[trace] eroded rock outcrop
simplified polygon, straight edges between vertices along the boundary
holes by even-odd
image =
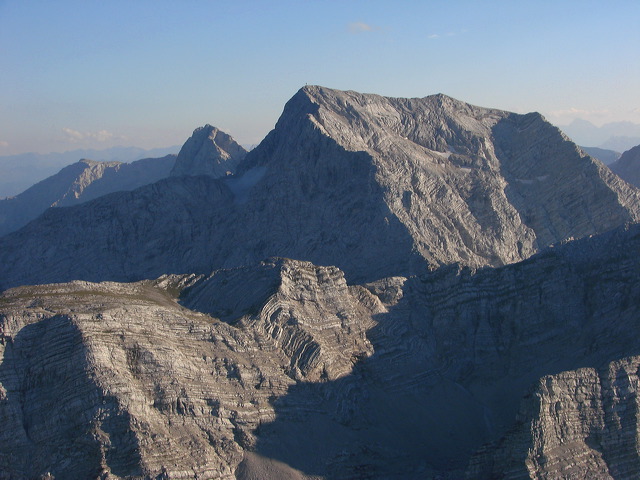
[[[339,271],[298,262],[280,261],[257,268],[270,269],[281,278],[279,290],[266,298],[254,297],[256,311],[240,313],[233,326],[210,316],[181,307],[174,296],[187,285],[198,292],[197,302],[213,305],[219,297],[201,286],[212,282],[192,276],[162,278],[157,281],[128,284],[78,282],[14,289],[0,297],[0,420],[0,478],[34,478],[48,472],[56,478],[198,478],[232,478],[246,450],[251,450],[259,424],[274,420],[273,399],[286,395],[297,371],[299,379],[330,380],[349,373],[354,363],[339,360],[366,357],[372,350],[363,332],[372,315],[384,309],[377,299],[365,290],[347,288]],[[276,303],[297,321],[275,323],[273,308]]]
[[[615,472],[633,472],[639,457],[632,434],[638,427],[633,408],[640,344],[633,332],[640,328],[640,226],[635,226],[554,247],[523,262],[499,268],[446,267],[417,278],[392,277],[360,286],[348,286],[339,269],[275,258],[251,267],[217,271],[210,275],[173,275],[131,284],[78,282],[11,289],[0,296],[0,417],[9,428],[0,430],[0,469],[9,478],[30,478],[49,472],[59,478],[153,478],[164,473],[169,478],[378,478],[463,478],[489,478],[496,473],[512,478],[553,478],[558,472],[587,477],[631,478]]]
[[[519,478],[570,478],[635,479],[640,471],[638,411],[640,407],[637,393],[640,383],[638,376],[640,369],[640,357],[635,356],[614,361],[601,368],[584,368],[542,377],[522,403],[516,424],[502,439],[482,449],[473,459],[466,477],[471,479],[494,478],[514,479]]]

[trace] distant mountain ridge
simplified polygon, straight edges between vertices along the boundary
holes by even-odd
[[[0,200],[0,236],[16,230],[43,213],[48,207],[62,207],[80,204],[113,192],[133,190],[142,186],[154,183],[171,175],[208,175],[214,178],[221,177],[234,172],[239,161],[246,155],[246,151],[229,136],[208,125],[196,129],[177,155],[168,155],[159,159],[149,158],[128,163],[116,162],[100,162],[84,159],[63,169],[55,175],[40,182],[15,197]],[[215,143],[217,138],[221,146]]]
[[[621,157],[621,153],[611,150],[595,147],[587,147],[581,146],[580,148],[588,154],[594,158],[596,158],[606,165],[610,165]]]
[[[139,160],[131,163],[111,162],[100,162],[84,159],[66,167],[56,174],[38,183],[15,197],[0,200],[0,236],[16,230],[43,213],[48,207],[61,207],[79,204],[113,192],[131,190],[159,180],[168,176],[175,163],[176,155],[168,155],[159,159],[152,158]]]
[[[620,122],[613,122],[605,124],[599,127],[588,121],[581,119],[575,119],[571,124],[559,126],[563,131],[578,144],[593,147],[621,152],[629,149],[636,145],[640,144],[640,124],[626,121]]]
[[[156,158],[178,153],[180,146],[165,147],[146,150],[138,147],[113,147],[105,150],[87,149],[82,149],[58,153],[41,154],[37,153],[28,153],[5,156],[0,156],[0,199],[17,195],[37,183],[56,173],[61,169],[83,158],[87,158],[99,161],[115,161],[124,163],[147,158]]]
[[[640,195],[601,164],[594,161],[538,114],[521,115],[470,105],[443,95],[414,99],[398,99],[310,86],[301,89],[287,104],[274,130],[238,164],[237,175],[220,179],[175,176],[128,193],[111,194],[70,210],[53,209],[25,228],[0,240],[0,278],[3,286],[70,280],[135,280],[170,273],[206,273],[216,268],[242,266],[274,255],[341,267],[350,281],[366,281],[394,275],[410,275],[455,262],[472,266],[499,265],[519,261],[552,243],[599,233],[640,218]]]

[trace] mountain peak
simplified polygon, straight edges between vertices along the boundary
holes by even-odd
[[[216,178],[222,177],[229,173],[234,173],[237,165],[245,156],[247,151],[241,146],[229,135],[210,124],[195,129],[192,135],[185,143],[179,153],[174,167],[171,173],[172,176],[185,176],[206,175]]]

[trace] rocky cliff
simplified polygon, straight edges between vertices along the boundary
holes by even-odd
[[[609,166],[613,172],[629,183],[637,187],[640,187],[640,145],[639,145],[623,153],[620,158]]]
[[[40,182],[18,195],[8,199],[0,200],[0,236],[15,231],[40,215],[48,208],[76,205],[113,192],[133,190],[141,186],[155,182],[168,176],[175,162],[175,155],[168,155],[159,159],[152,158],[139,160],[129,164],[120,162],[100,162],[84,159],[64,168],[58,173]]]
[[[552,248],[523,262],[495,269],[444,268],[412,279],[397,277],[349,287],[339,269],[277,258],[251,267],[217,271],[207,276],[171,276],[130,284],[77,282],[11,289],[0,296],[0,417],[6,427],[0,430],[0,471],[5,478],[32,478],[48,473],[56,478],[463,478],[523,478],[631,478],[639,458],[636,443],[635,392],[640,344],[633,332],[639,327],[640,229],[636,226]]]
[[[372,315],[385,310],[378,300],[364,288],[348,287],[340,271],[300,262],[278,261],[235,272],[218,272],[205,279],[192,276],[162,278],[156,281],[128,284],[74,282],[9,290],[0,299],[0,420],[0,478],[33,478],[48,474],[56,478],[233,478],[245,452],[253,448],[260,425],[275,420],[274,399],[282,397],[295,382],[331,381],[349,374],[356,360],[367,357],[373,351],[364,331],[373,324]],[[174,295],[189,284],[188,301],[208,310],[236,304],[253,305],[247,312],[242,306],[227,311],[227,322],[179,306]],[[259,289],[246,289],[232,279],[241,276]],[[303,415],[307,406],[292,408],[296,415]],[[223,295],[213,289],[215,285],[226,285]]]
[[[102,198],[74,210],[49,212],[24,230],[0,240],[0,278],[3,286],[77,279],[96,280],[134,280],[169,273],[206,273],[216,268],[243,266],[274,255],[309,260],[322,265],[338,265],[352,281],[367,281],[389,276],[413,274],[456,261],[469,266],[500,265],[524,259],[548,244],[601,232],[639,218],[639,193],[584,153],[538,114],[520,115],[468,105],[443,95],[414,99],[396,99],[306,86],[289,101],[275,129],[239,164],[237,174],[220,179],[187,180],[178,176],[134,192]],[[182,150],[192,152],[214,148],[219,132],[206,128],[197,130]],[[149,206],[133,213],[132,205]]]

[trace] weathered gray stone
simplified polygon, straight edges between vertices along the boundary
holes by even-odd
[[[615,162],[610,165],[609,166],[614,173],[627,182],[637,187],[640,187],[640,144],[623,153],[621,157]]]
[[[557,246],[514,265],[479,270],[450,266],[420,277],[384,279],[361,286],[348,286],[339,269],[277,258],[252,267],[216,271],[208,276],[176,275],[130,284],[77,282],[11,289],[0,296],[0,419],[7,428],[0,430],[0,469],[7,478],[32,478],[48,472],[58,478],[154,478],[162,474],[167,478],[462,478],[466,468],[469,478],[522,478],[562,478],[558,472],[585,478],[631,478],[640,457],[633,441],[638,423],[631,406],[635,400],[637,358],[617,361],[640,352],[640,340],[630,333],[640,328],[640,225]],[[534,383],[540,404],[527,397],[518,417],[518,405]],[[598,409],[597,398],[603,402],[621,407]]]
[[[598,233],[640,218],[639,193],[584,153],[538,114],[519,115],[469,105],[442,95],[413,99],[396,99],[306,86],[289,101],[275,129],[238,166],[238,174],[220,179],[173,177],[130,193],[101,198],[70,211],[53,210],[24,229],[0,240],[0,283],[3,288],[22,284],[74,280],[133,280],[156,277],[164,273],[207,273],[215,269],[253,264],[273,255],[339,266],[351,281],[360,282],[398,275],[410,275],[455,262],[475,267],[511,263],[526,258],[548,244]],[[206,129],[198,130],[182,150],[215,149]]]
[[[162,158],[152,158],[139,160],[129,164],[120,162],[101,162],[85,159],[66,167],[56,174],[38,183],[17,196],[7,199],[0,200],[0,236],[15,231],[40,215],[48,208],[76,205],[116,191],[129,191],[157,181],[168,176],[175,162],[175,155],[168,155]]]
[[[206,125],[196,129],[180,150],[174,166],[171,172],[171,176],[194,175],[206,175],[217,178],[234,173],[238,164],[247,154],[246,150],[234,141],[231,136],[210,125]]]

